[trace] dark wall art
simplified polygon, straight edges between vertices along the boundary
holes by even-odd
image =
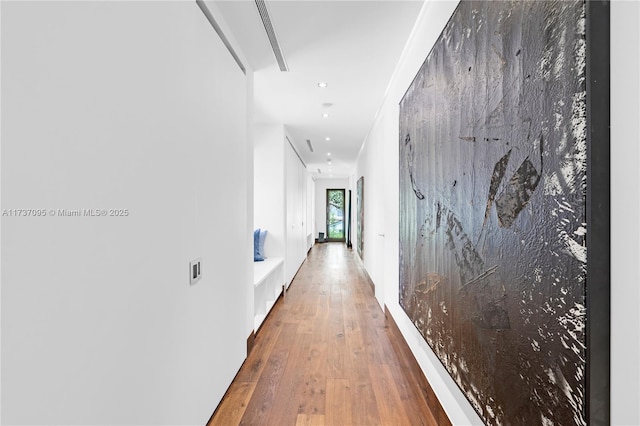
[[[363,242],[364,228],[364,202],[363,198],[364,194],[364,177],[360,177],[357,182],[357,186],[356,190],[357,194],[357,250],[358,254],[361,259],[363,258],[363,250],[364,246]]]
[[[588,184],[591,138],[587,119],[593,103],[588,75],[589,5],[581,1],[559,1],[461,2],[400,103],[400,304],[482,419],[488,424],[584,425],[589,421],[587,319],[588,297],[587,235],[589,210]]]

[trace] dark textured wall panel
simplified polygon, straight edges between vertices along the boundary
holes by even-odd
[[[360,177],[357,182],[357,245],[357,251],[360,258],[363,259],[364,241],[363,243],[364,232],[364,177]]]
[[[585,342],[586,218],[586,183],[587,151],[585,59],[585,6],[582,1],[461,2],[400,103],[400,304],[487,424],[586,424],[585,390],[586,350]]]

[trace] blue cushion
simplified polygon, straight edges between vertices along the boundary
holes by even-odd
[[[254,231],[254,261],[263,261],[264,259],[265,258],[260,255],[259,249],[260,233],[261,233],[259,228]]]
[[[267,230],[260,230],[259,237],[258,252],[259,258],[260,256],[263,260],[266,258],[264,246],[265,245],[265,241],[267,234]]]

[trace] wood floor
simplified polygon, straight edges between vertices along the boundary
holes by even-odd
[[[445,425],[450,424],[391,318],[386,318],[375,299],[372,289],[364,275],[355,253],[340,243],[325,243],[315,245],[284,297],[280,299],[256,336],[252,350],[211,420],[209,425],[374,425]]]

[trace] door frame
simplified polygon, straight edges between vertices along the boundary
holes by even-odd
[[[344,216],[346,204],[346,192],[344,188],[327,188],[325,195],[325,220],[326,232],[325,241],[332,242],[346,242],[346,233],[347,229],[346,221]],[[330,238],[329,233],[329,212],[330,208],[329,197],[329,191],[341,191],[343,196],[343,238]]]

